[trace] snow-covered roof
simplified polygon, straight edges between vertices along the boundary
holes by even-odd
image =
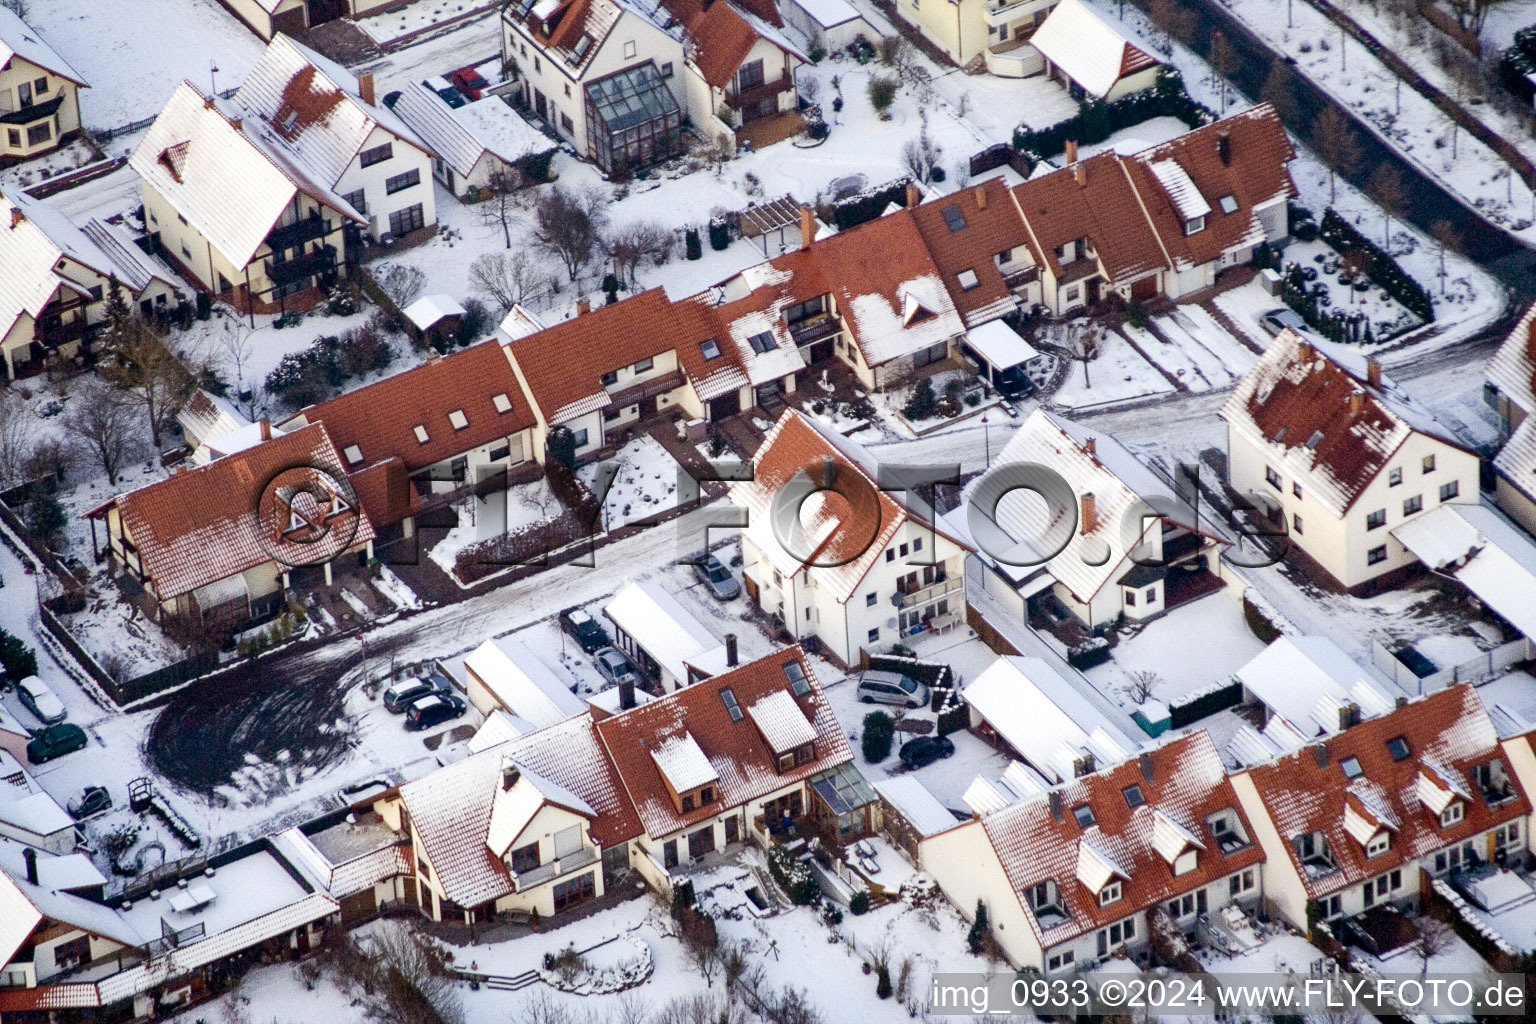
[[[1030,38],[1030,43],[1049,61],[1095,98],[1103,98],[1122,77],[1158,63],[1155,59],[1119,35],[1078,0],[1062,0]]]
[[[985,815],[1030,798],[1042,795],[1051,787],[1052,782],[1023,762],[1014,759],[998,778],[989,778],[979,775],[974,778],[962,796],[962,801],[977,815]]]
[[[1182,218],[1186,221],[1194,220],[1209,214],[1212,208],[1189,175],[1177,162],[1171,159],[1161,159],[1149,163],[1148,167],[1169,195]]]
[[[1055,782],[1074,777],[1074,764],[1089,756],[1100,766],[1121,762],[1137,748],[1135,741],[1124,735],[1048,663],[1038,658],[1007,656],[998,658],[962,691],[963,698],[1029,765]]]
[[[72,925],[130,947],[141,946],[145,940],[116,910],[76,895],[62,888],[27,882],[24,850],[31,848],[12,840],[0,838],[0,964],[7,963],[44,918]],[[54,869],[43,867],[54,857],[44,852],[35,850],[40,883]]]
[[[873,783],[875,790],[907,823],[919,836],[924,838],[955,827],[961,822],[916,778],[910,775],[906,775],[879,780]]]
[[[0,822],[41,839],[71,829],[74,821],[57,802],[37,784],[32,775],[8,752],[0,749]]]
[[[997,319],[967,330],[967,339],[974,350],[993,367],[999,370],[1023,364],[1039,356],[1040,352],[1002,320]]]
[[[1533,304],[1523,315],[1496,351],[1485,367],[1485,375],[1499,392],[1528,414],[1536,413],[1536,304]]]
[[[785,754],[816,740],[816,730],[788,690],[775,690],[749,705],[746,710],[775,754]]]
[[[1511,435],[1493,460],[1493,467],[1500,477],[1520,491],[1533,501],[1536,501],[1536,415],[1528,415]]]
[[[526,337],[545,329],[545,325],[539,319],[520,304],[514,304],[498,326],[498,334],[503,344]]]
[[[1365,717],[1390,711],[1400,693],[1395,683],[1373,669],[1365,668],[1351,659],[1336,643],[1324,636],[1284,636],[1276,640],[1237,671],[1235,676],[1248,693],[1307,737],[1336,732],[1341,728],[1338,714],[1319,714],[1320,702],[1325,708],[1354,703]]]
[[[651,751],[652,758],[674,792],[681,794],[709,784],[718,779],[718,773],[692,735],[685,731],[665,740]]]
[[[1527,637],[1536,639],[1536,543],[1490,504],[1444,504],[1392,530],[1392,535],[1430,568],[1450,574]]]
[[[467,742],[467,747],[471,753],[476,753],[534,731],[533,724],[500,708],[494,708],[474,734]]]
[[[504,858],[527,826],[545,805],[554,805],[591,820],[597,817],[597,813],[584,799],[558,783],[504,756],[501,763],[501,777],[493,800],[486,841],[493,854]]]
[[[119,226],[93,218],[80,227],[80,231],[104,256],[120,282],[135,296],[140,294],[157,279],[175,290],[177,277],[159,258],[142,250]]]
[[[249,420],[226,398],[215,395],[203,389],[197,389],[177,412],[176,418],[186,436],[197,441],[199,446],[215,438],[238,431],[251,425]]]
[[[553,668],[513,635],[487,640],[464,658],[465,669],[474,675],[501,706],[518,720],[539,729],[585,711],[585,703],[571,691],[572,683],[564,669]]]
[[[603,608],[603,613],[682,685],[688,683],[690,665],[710,676],[725,669],[725,648],[721,641],[674,597],[658,584],[650,581],[630,581],[625,584]]]
[[[858,19],[862,17],[856,8],[846,0],[788,0],[804,11],[824,30]]]
[[[421,297],[404,308],[402,312],[418,329],[425,330],[431,327],[444,318],[465,315],[465,310],[452,295],[439,293]]]
[[[0,6],[0,66],[9,66],[11,60],[17,57],[70,80],[81,86],[87,86],[84,77],[59,55],[39,34],[8,8]]]
[[[436,93],[420,83],[413,83],[395,101],[394,110],[459,175],[468,177],[486,152],[509,165],[528,156],[553,149],[555,144],[498,97],[488,97],[457,108],[451,107]]]

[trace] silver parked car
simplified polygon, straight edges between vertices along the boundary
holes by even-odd
[[[865,703],[882,703],[916,708],[928,705],[930,698],[929,687],[900,673],[880,670],[867,670],[860,678],[856,691],[859,700]]]
[[[1302,331],[1308,331],[1307,322],[1298,314],[1289,308],[1274,308],[1259,315],[1258,322],[1262,329],[1272,337],[1277,336],[1286,328]]]
[[[711,554],[702,561],[694,564],[695,574],[715,599],[725,601],[733,599],[741,593],[740,585],[726,565],[718,558]]]
[[[624,654],[614,647],[609,646],[598,649],[593,655],[595,666],[604,679],[613,684],[629,682],[639,686],[640,678]]]
[[[46,725],[54,725],[67,719],[67,711],[61,699],[38,676],[30,676],[20,681],[17,687],[19,700],[30,712]]]

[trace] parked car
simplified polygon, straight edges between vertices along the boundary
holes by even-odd
[[[435,76],[423,80],[422,84],[437,94],[450,106],[456,108],[464,106],[466,102],[465,98],[454,85],[441,76]]]
[[[1274,308],[1259,315],[1258,322],[1262,329],[1271,336],[1276,336],[1286,328],[1304,331],[1308,330],[1306,322],[1299,314],[1288,308]]]
[[[447,77],[448,81],[457,88],[459,92],[472,101],[482,99],[482,91],[491,84],[472,66],[466,66],[450,73]]]
[[[910,770],[927,766],[937,760],[950,757],[955,751],[954,743],[948,738],[941,736],[921,736],[904,743],[899,750],[899,757],[903,766]]]
[[[740,585],[726,565],[711,553],[702,562],[694,564],[694,572],[712,596],[718,600],[725,601],[733,599],[741,593]]]
[[[599,672],[609,683],[616,684],[628,681],[638,685],[640,681],[638,675],[624,654],[614,647],[609,646],[596,651],[593,656],[595,665]]]
[[[572,609],[561,613],[559,620],[561,629],[576,640],[584,653],[591,654],[603,648],[611,646],[611,639],[603,626],[587,613],[579,609]]]
[[[409,706],[406,712],[405,728],[415,731],[426,729],[460,717],[467,711],[467,702],[452,694],[433,693],[420,698]]]
[[[424,678],[408,678],[386,689],[383,696],[385,708],[392,713],[402,713],[411,705],[422,698],[433,694],[453,695],[454,689],[450,681],[440,674],[434,673]]]
[[[868,670],[861,675],[856,691],[858,698],[865,703],[882,703],[912,707],[926,706],[931,698],[927,686],[900,673],[880,670]]]
[[[18,696],[22,704],[45,725],[54,725],[67,719],[67,710],[58,696],[38,676],[30,676],[23,679],[17,684]]]
[[[104,812],[114,805],[108,789],[102,786],[87,786],[81,795],[69,801],[67,807],[69,814],[78,821]]]
[[[87,734],[78,726],[70,723],[63,723],[50,726],[38,733],[28,742],[26,750],[29,761],[33,764],[40,764],[84,748],[88,742]]]

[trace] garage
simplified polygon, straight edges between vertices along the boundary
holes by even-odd
[[[1157,294],[1157,276],[1154,274],[1131,283],[1131,299],[1138,301],[1145,301],[1155,298]]]
[[[739,393],[733,390],[728,393],[710,400],[708,404],[708,419],[713,422],[718,422],[741,412]]]

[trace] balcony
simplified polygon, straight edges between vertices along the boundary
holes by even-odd
[[[776,80],[732,93],[727,93],[724,99],[726,105],[735,110],[754,106],[763,99],[794,88],[793,78],[786,74]]]
[[[322,218],[317,211],[307,216],[299,219],[293,223],[275,228],[266,236],[266,244],[275,252],[281,251],[303,245],[310,241],[326,237],[334,231],[333,222],[327,218]]]
[[[962,574],[936,581],[931,584],[909,592],[898,591],[892,598],[892,603],[899,608],[906,608],[926,604],[964,590],[964,579]]]
[[[618,390],[608,392],[612,403],[617,406],[628,406],[670,392],[684,385],[686,378],[682,370],[676,370],[657,377],[648,379]]]
[[[983,14],[985,23],[990,26],[1007,24],[1021,17],[1032,15],[1036,12],[1044,10],[1051,6],[1051,0],[988,0],[983,6]]]
[[[89,326],[83,315],[72,320],[51,322],[43,321],[37,322],[34,328],[34,341],[47,348],[55,349],[65,344],[82,339],[87,333]]]
[[[841,323],[839,318],[829,313],[823,313],[789,325],[788,329],[797,347],[804,347],[837,335],[841,330]]]
[[[318,274],[322,274],[334,269],[336,265],[336,250],[334,246],[327,245],[299,257],[276,263],[269,259],[265,263],[266,276],[277,286],[284,286]]]
[[[0,124],[21,125],[29,124],[53,116],[64,102],[64,95],[62,88],[53,99],[45,102],[28,105],[16,110],[0,112]]]
[[[1020,290],[1035,282],[1039,279],[1039,268],[1035,266],[1016,267],[1010,264],[999,267],[1005,286],[1014,291]]]
[[[598,860],[598,852],[594,847],[586,846],[575,852],[540,865],[525,872],[513,872],[515,891],[522,892],[562,875],[586,866]]]

